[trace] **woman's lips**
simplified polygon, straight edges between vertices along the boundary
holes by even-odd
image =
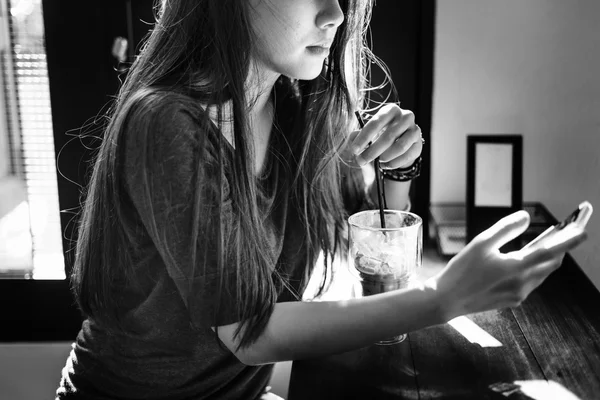
[[[329,53],[330,48],[329,47],[319,46],[308,46],[307,49],[311,54],[318,55],[328,55]]]

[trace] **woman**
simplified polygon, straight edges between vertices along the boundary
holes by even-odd
[[[410,166],[419,158],[423,144],[413,114],[394,105],[383,105],[360,132],[352,113],[364,105],[366,49],[361,46],[370,8],[369,0],[164,0],[159,7],[156,25],[122,86],[95,163],[80,224],[72,284],[75,297],[86,318],[65,366],[57,398],[132,399],[259,399],[264,393],[274,362],[338,353],[363,347],[377,340],[447,321],[455,316],[519,304],[560,263],[564,253],[585,239],[585,232],[551,249],[501,254],[497,249],[526,230],[529,215],[522,211],[505,218],[473,240],[445,269],[421,287],[340,302],[301,302],[301,297],[319,253],[324,252],[326,272],[333,258],[345,254],[347,215],[375,205],[356,177],[358,169],[378,156],[386,169]],[[408,183],[387,182],[388,205],[402,209],[407,203]]]

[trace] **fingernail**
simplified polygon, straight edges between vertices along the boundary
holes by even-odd
[[[362,153],[361,152],[361,147],[357,145],[353,145],[351,148],[353,153],[356,154]]]

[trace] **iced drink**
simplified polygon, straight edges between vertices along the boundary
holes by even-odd
[[[352,215],[349,219],[349,259],[353,261],[354,271],[360,280],[362,289],[362,295],[367,296],[407,288],[415,278],[417,268],[422,264],[422,219],[415,214],[407,212],[391,210],[385,210],[384,214],[386,223],[386,229],[381,228],[379,210],[369,210]],[[376,344],[391,344],[401,342],[407,335],[401,335]]]

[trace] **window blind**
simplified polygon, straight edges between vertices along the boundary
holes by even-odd
[[[12,174],[23,179],[26,187],[26,203],[29,213],[32,253],[31,268],[24,269],[21,277],[37,279],[65,279],[64,260],[61,237],[57,180],[48,75],[47,70],[41,0],[2,0],[6,14],[9,42],[8,48],[2,53],[2,67],[5,82],[4,90],[6,122]]]

